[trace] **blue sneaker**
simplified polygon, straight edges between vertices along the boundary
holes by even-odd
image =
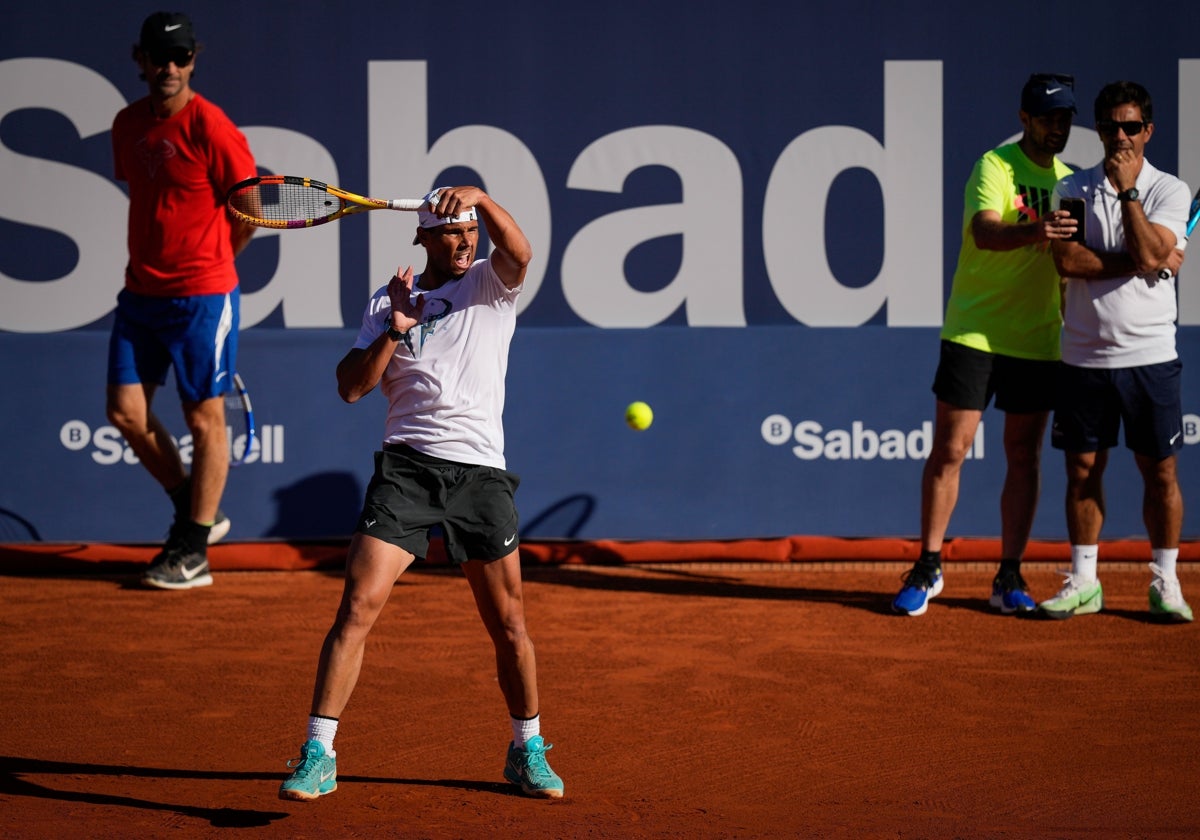
[[[941,593],[943,586],[943,576],[940,567],[933,568],[917,563],[903,577],[904,586],[892,602],[892,610],[911,616],[919,616],[925,613],[930,599]]]
[[[994,579],[992,592],[989,603],[991,607],[1000,609],[1001,613],[1007,615],[1015,613],[1029,613],[1036,610],[1037,605],[1028,592],[1028,586],[1019,571],[1003,571],[998,573]]]
[[[510,742],[504,772],[505,779],[512,783],[520,786],[527,795],[543,798],[562,798],[564,789],[562,779],[552,771],[544,755],[553,746],[545,743],[540,735],[527,740],[524,750],[516,748],[514,743]]]
[[[323,745],[318,740],[309,740],[302,745],[300,758],[288,760],[287,766],[294,769],[292,773],[282,784],[279,790],[279,798],[288,800],[311,801],[336,790],[336,757],[328,755]]]

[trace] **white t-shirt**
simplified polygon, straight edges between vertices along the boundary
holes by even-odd
[[[424,320],[399,341],[382,377],[381,387],[389,405],[383,443],[404,443],[423,453],[459,463],[505,468],[504,437],[502,419],[509,348],[516,321],[516,300],[522,287],[507,289],[487,259],[477,260],[462,277],[430,292],[418,289],[419,275],[414,282],[414,303],[417,293],[425,296]],[[376,291],[367,306],[354,348],[366,349],[390,324],[390,302],[386,286]]]
[[[1103,279],[1066,278],[1062,340],[1062,360],[1071,365],[1092,368],[1115,369],[1157,364],[1177,358],[1175,338],[1177,313],[1175,277],[1163,281],[1154,273]],[[1065,177],[1055,187],[1055,208],[1063,197],[1083,197],[1086,202],[1086,245],[1096,251],[1123,252],[1125,248],[1122,213],[1117,193],[1100,165]],[[1148,221],[1168,228],[1176,234],[1178,247],[1182,247],[1191,193],[1184,182],[1155,168],[1146,159],[1135,183]]]

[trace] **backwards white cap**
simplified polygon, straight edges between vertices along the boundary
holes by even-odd
[[[478,220],[477,214],[474,207],[468,208],[457,216],[449,217],[438,216],[431,210],[425,207],[436,207],[440,200],[440,193],[449,187],[438,187],[424,196],[425,204],[418,212],[418,221],[419,227],[428,229],[454,223],[474,222]],[[418,239],[414,238],[413,244],[418,244]]]

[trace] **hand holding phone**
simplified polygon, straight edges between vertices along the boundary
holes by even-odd
[[[1080,242],[1085,241],[1085,200],[1081,198],[1063,198],[1060,205],[1061,209],[1068,211],[1072,219],[1076,221],[1077,227],[1075,233],[1065,241]]]

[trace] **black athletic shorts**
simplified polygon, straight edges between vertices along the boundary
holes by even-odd
[[[939,362],[932,389],[939,400],[957,408],[984,411],[994,395],[996,408],[1004,412],[1019,413],[1047,412],[1055,408],[1060,362],[1022,359],[983,351],[942,339]]]
[[[1182,361],[1176,359],[1165,363],[1122,369],[1095,369],[1064,365],[1061,394],[1052,425],[1051,442],[1055,448],[1078,453],[1093,452],[1117,446],[1119,426],[1124,423],[1126,447],[1140,455],[1161,461],[1182,449],[1184,441],[1181,390]]]
[[[389,444],[375,454],[375,471],[367,490],[356,532],[374,537],[402,548],[422,559],[427,555],[431,527],[442,526],[448,558],[457,565],[469,559],[491,561],[507,556],[518,547],[518,517],[513,497],[521,479],[516,474],[497,468],[453,462],[424,454],[402,444]]]

